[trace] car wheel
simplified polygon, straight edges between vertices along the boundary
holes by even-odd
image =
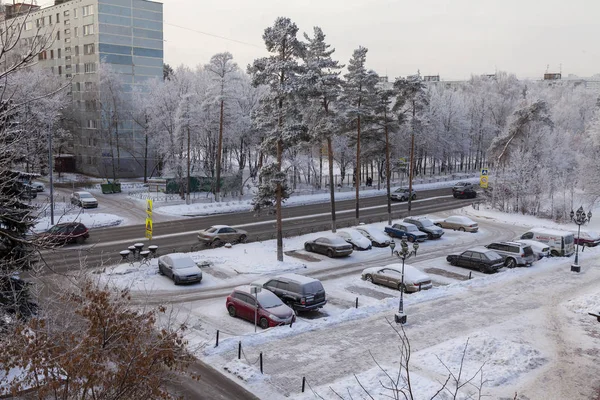
[[[457,230],[464,232],[465,232],[465,228],[463,227],[461,227]]]
[[[334,256],[334,253],[332,249],[328,249],[327,252],[327,256],[331,258],[335,257]]]
[[[402,283],[398,284],[398,290],[404,293],[407,293],[406,288],[407,287],[403,284]]]
[[[558,257],[561,255],[557,252],[559,251],[553,250],[552,250],[550,254],[552,254],[550,255],[554,257]]]
[[[173,280],[175,285],[179,285],[180,283],[179,277],[178,277],[174,275],[173,276]]]
[[[484,265],[482,265],[479,267],[479,271],[482,273],[485,273],[486,271],[486,269]]]
[[[505,262],[505,266],[508,268],[515,268],[516,266],[516,260],[512,258],[507,258]]]
[[[368,282],[374,283],[373,282],[373,280],[372,275],[368,274],[365,276],[365,280]]]
[[[84,244],[85,240],[86,239],[82,236],[80,236],[75,239],[75,242],[80,245]]]
[[[417,198],[416,194],[413,194],[412,196],[412,200],[415,200]]]
[[[404,197],[403,197],[399,200],[401,201],[405,201],[408,200]]]
[[[305,246],[304,244],[305,251],[310,252],[312,252],[312,246],[310,244],[306,243],[305,242]]]
[[[352,245],[353,251],[357,251],[358,249],[358,247],[354,244]]]
[[[451,260],[450,263],[452,266],[457,266],[457,264],[456,260]]]
[[[164,271],[163,273],[161,266],[159,265],[158,271],[159,275],[164,275]]]
[[[433,240],[433,234],[429,233],[427,234],[428,236],[428,240]]]
[[[415,238],[411,236],[409,237],[408,238],[408,242],[414,242],[415,240]]]
[[[228,308],[228,312],[231,317],[235,317],[236,315],[236,310],[234,306],[232,305],[231,304]]]
[[[239,238],[239,242],[241,243],[245,243],[247,239],[247,236],[245,235],[241,235]]]
[[[211,243],[212,248],[217,248],[223,246],[223,242],[219,239],[215,239],[214,241],[213,239],[212,245]]]
[[[259,324],[262,329],[267,329],[269,327],[269,323],[267,319],[263,317],[260,320]]]

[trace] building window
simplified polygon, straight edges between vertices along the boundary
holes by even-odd
[[[95,63],[85,63],[84,66],[84,71],[86,74],[89,73],[95,73],[96,71],[96,67]]]
[[[56,15],[56,23],[59,23],[60,21],[60,15],[58,12]]]
[[[76,18],[78,17],[78,9],[76,8],[74,9],[73,10],[73,17]]]
[[[25,30],[27,31],[32,29],[33,23],[32,21],[27,21],[25,24]]]
[[[69,10],[65,10],[64,12],[64,16],[67,17],[69,16]]]
[[[80,84],[78,81],[77,83],[73,83],[72,86],[72,90],[75,91],[80,91]]]
[[[94,34],[94,25],[92,24],[87,25],[83,26],[83,35],[85,36]]]
[[[94,129],[98,126],[97,125],[96,120],[87,120],[87,128]]]
[[[74,30],[74,36],[77,37],[78,37],[78,27],[75,27]]]
[[[48,17],[50,26],[52,23],[52,15],[51,15],[49,16]]]
[[[60,31],[57,31],[56,36],[56,40],[60,40]]]
[[[96,109],[96,101],[94,100],[86,100],[85,103],[85,110],[88,111],[95,111]]]
[[[70,20],[69,19],[65,19],[64,22],[65,25],[70,25]]]
[[[80,73],[80,64],[76,64],[76,73]]]
[[[66,73],[65,77],[68,78],[72,78],[72,74],[68,73]],[[70,92],[69,94],[71,94]]]
[[[47,55],[45,50],[41,52],[38,55],[38,60],[45,60],[47,59]]]
[[[87,55],[94,54],[95,52],[95,45],[93,42],[92,44],[88,44],[84,45],[83,50],[84,48],[84,54]]]
[[[66,38],[64,39],[65,43],[71,43],[71,39],[70,38]]]
[[[94,91],[95,89],[95,84],[92,82],[85,82],[85,91]]]
[[[75,46],[75,56],[79,56],[79,46]]]
[[[64,48],[65,54],[70,54],[71,52],[71,47],[66,47]]]
[[[83,16],[91,15],[94,13],[93,6],[94,5],[87,5],[82,8]]]
[[[68,28],[64,30],[65,35],[70,35],[70,29]]]
[[[57,58],[60,59],[61,57],[61,51],[60,47],[57,51]]]
[[[61,75],[62,75],[62,66],[58,66],[58,74]]]
[[[71,60],[71,56],[65,56],[65,62],[70,64]]]
[[[50,50],[50,59],[54,59],[54,50]]]

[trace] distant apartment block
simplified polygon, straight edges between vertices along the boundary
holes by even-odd
[[[112,168],[109,145],[99,132],[102,116],[96,101],[99,89],[97,72],[100,62],[106,63],[120,76],[125,93],[140,89],[152,79],[163,79],[163,4],[146,0],[56,0],[53,6],[41,9],[34,5],[22,4],[17,8],[5,6],[5,18],[15,18],[20,22],[26,19],[21,39],[27,41],[41,34],[52,35],[53,41],[50,47],[39,55],[35,68],[46,68],[72,82],[71,98],[75,107],[81,111],[80,132],[76,133],[71,151],[75,158],[77,171],[99,176],[112,176],[107,171]],[[119,176],[126,177],[141,175],[141,166],[126,149],[133,146],[134,139],[140,135],[132,121],[124,120],[119,125],[119,134],[124,144],[122,151]]]

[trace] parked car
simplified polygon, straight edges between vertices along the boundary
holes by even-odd
[[[466,188],[462,189],[453,190],[453,196],[456,198],[461,199],[465,199],[476,198],[477,194],[476,190],[472,187],[464,187]]]
[[[213,247],[219,247],[227,243],[244,243],[247,239],[247,231],[230,227],[226,225],[215,225],[200,231],[197,236],[200,242]]]
[[[253,286],[247,285],[234,288],[232,292],[226,299],[226,307],[231,317],[239,317],[258,324],[261,328],[265,329],[276,326],[293,323],[295,320],[295,314],[292,308],[283,303],[280,298],[270,291],[266,289],[254,288],[261,291],[253,293]]]
[[[89,231],[84,224],[77,222],[72,222],[68,223],[61,223],[53,226],[46,231],[37,235],[37,238],[53,246],[62,245],[69,243],[83,244],[89,237]]]
[[[31,186],[38,192],[42,192],[45,190],[45,186],[44,183],[37,181],[33,181],[32,183],[31,181]]]
[[[410,198],[409,197],[413,200],[417,199],[417,194],[415,190],[412,190],[412,192],[409,192],[409,188],[407,187],[402,187],[395,190],[390,194],[390,198],[391,200],[402,201],[406,201]]]
[[[347,242],[351,244],[354,250],[369,250],[372,248],[372,244],[370,240],[357,231],[353,229],[349,229],[345,230],[341,230],[337,232],[338,237],[339,236]]]
[[[390,245],[390,238],[380,231],[372,227],[364,225],[360,225],[355,228],[358,232],[365,236],[367,239],[371,240],[373,246],[378,247],[386,247]]]
[[[417,241],[421,242],[425,241],[429,236],[425,233],[420,231],[416,225],[409,223],[404,222],[400,223],[396,223],[391,226],[386,226],[384,231],[391,237],[400,238],[406,236],[408,241],[412,242]]]
[[[192,259],[188,255],[181,253],[174,253],[165,255],[158,258],[159,273],[173,279],[175,286],[184,283],[190,283],[201,282],[202,278],[202,271]]]
[[[436,221],[435,224],[436,225],[443,228],[456,230],[470,232],[474,233],[478,231],[478,224],[467,217],[463,216],[452,216],[440,221]]]
[[[402,282],[402,264],[396,263],[387,265],[383,267],[374,267],[368,268],[362,271],[361,278],[369,282],[383,285],[407,292],[415,292],[432,288],[431,278],[426,274],[411,265],[404,264],[404,285]]]
[[[416,225],[418,229],[422,232],[426,233],[429,239],[435,239],[439,238],[444,235],[444,231],[439,227],[434,225],[434,223],[429,219],[425,217],[408,217],[404,219],[404,222],[409,223]]]
[[[463,181],[459,181],[461,182],[457,182],[452,188],[453,193],[456,191],[462,191],[466,189],[467,188],[473,188],[473,184],[469,182]]]
[[[447,256],[447,261],[452,265],[478,270],[481,272],[488,273],[495,272],[504,266],[503,258],[499,254],[492,250],[482,247],[475,247],[458,254],[452,254]]]
[[[98,201],[93,195],[88,192],[84,191],[79,191],[77,192],[73,192],[70,199],[71,204],[84,208],[94,208],[98,207]]]
[[[520,239],[514,241],[528,245],[532,248],[534,255],[538,260],[550,256],[550,248],[548,245],[538,241],[532,240]]]
[[[575,245],[579,245],[587,247],[594,247],[600,244],[600,234],[590,231],[583,231],[583,230],[579,232],[579,236],[574,232],[574,241]]]
[[[522,239],[535,240],[549,245],[550,249],[550,254],[553,256],[570,256],[575,252],[574,237],[573,233],[565,231],[542,228],[533,228],[521,235],[518,239]]]
[[[269,290],[279,297],[282,301],[296,311],[309,311],[321,308],[327,303],[325,291],[320,281],[316,279],[301,275],[290,273],[271,278],[263,283],[260,281],[251,283],[255,286],[261,286]]]
[[[485,247],[498,253],[503,257],[505,266],[509,268],[513,268],[517,266],[531,266],[535,258],[532,248],[526,244],[515,242],[494,242],[485,246]]]
[[[313,240],[307,241],[304,244],[304,249],[309,252],[313,252],[326,255],[331,258],[336,257],[341,257],[350,255],[352,252],[353,246],[347,242],[342,238],[338,236],[330,236],[326,237],[320,237]]]

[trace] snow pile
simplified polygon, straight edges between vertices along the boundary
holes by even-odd
[[[236,358],[223,366],[223,369],[239,379],[247,383],[254,383],[266,380],[270,377],[267,375],[261,374],[258,364],[258,360],[249,360],[253,362],[252,366],[246,360],[240,360]]]
[[[105,227],[116,226],[125,223],[126,219],[118,215],[102,213],[87,213],[70,214],[65,214],[55,217],[55,223],[80,222],[84,224],[89,229]],[[44,217],[39,219],[38,223],[33,228],[34,232],[41,232],[45,231],[51,227],[50,217]]]

